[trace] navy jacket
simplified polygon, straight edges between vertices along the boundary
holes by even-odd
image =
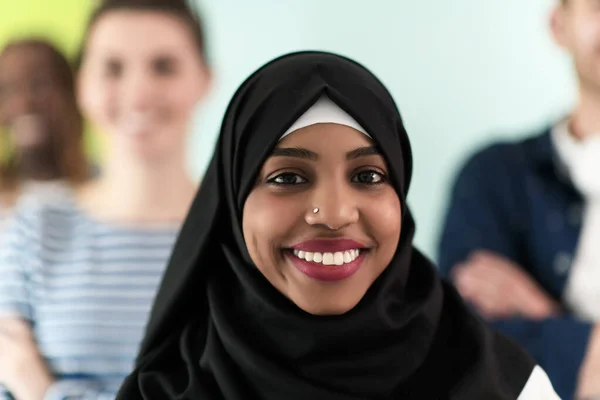
[[[574,251],[580,234],[583,200],[561,169],[548,129],[540,135],[519,142],[494,144],[475,154],[461,170],[454,185],[439,245],[438,259],[442,276],[448,278],[452,267],[467,258],[472,251],[479,249],[494,251],[512,260],[525,269],[551,295],[560,301],[568,278]],[[583,360],[592,324],[577,319],[568,314],[563,317],[536,321],[514,318],[492,322],[498,329],[516,340],[533,355],[548,374],[561,399],[573,399],[579,368]]]

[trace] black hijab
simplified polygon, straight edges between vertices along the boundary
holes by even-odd
[[[453,289],[441,282],[432,264],[411,245],[415,226],[405,201],[412,170],[412,157],[408,138],[394,100],[379,80],[361,65],[344,57],[322,52],[299,52],[275,59],[251,75],[239,88],[226,111],[214,157],[182,229],[156,299],[136,368],[122,386],[118,399],[335,400],[378,399],[457,399],[516,400],[534,367],[534,362],[511,342],[490,330],[467,310]],[[253,264],[247,252],[242,233],[242,208],[262,165],[284,132],[324,94],[350,115],[372,136],[388,163],[392,181],[403,206],[402,232],[395,257],[355,308],[340,316],[325,317],[308,315],[270,285]]]

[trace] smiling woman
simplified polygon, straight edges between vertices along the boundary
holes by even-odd
[[[440,280],[433,265],[412,245],[415,225],[405,201],[412,173],[412,156],[409,141],[395,103],[384,86],[364,67],[346,58],[328,53],[302,52],[281,57],[263,66],[242,84],[234,96],[225,115],[215,155],[183,227],[157,297],[135,370],[121,388],[118,399],[335,400],[367,399],[550,400],[557,398],[544,372],[520,348],[484,324],[469,311],[452,288]]]
[[[313,314],[342,314],[355,306],[393,257],[400,236],[401,216],[401,205],[395,190],[390,181],[387,165],[374,142],[350,116],[340,120],[337,114],[326,115],[335,104],[327,97],[323,97],[306,113],[320,115],[317,119],[306,120],[305,126],[295,124],[293,134],[285,134],[266,161],[258,175],[258,182],[246,200],[244,209],[243,230],[250,255],[259,269],[272,285],[304,310]],[[318,206],[318,213],[311,205]]]

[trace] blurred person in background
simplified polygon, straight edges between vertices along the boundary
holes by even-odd
[[[73,71],[66,58],[51,44],[43,40],[33,39],[20,39],[8,43],[0,53],[0,126],[2,130],[4,146],[11,145],[10,150],[3,148],[8,157],[0,166],[0,215],[6,217],[22,193],[44,189],[43,196],[55,191],[45,189],[60,189],[64,182],[76,186],[86,181],[90,174],[90,169],[83,150],[83,121],[77,106]]]
[[[589,0],[564,0],[558,2],[551,15],[551,27],[556,43],[570,54],[578,77],[579,99],[572,113],[534,136],[518,142],[493,144],[471,157],[460,172],[454,186],[440,242],[439,262],[442,273],[453,281],[460,292],[481,314],[527,349],[548,373],[558,394],[564,399],[600,397],[600,252],[600,2]]]
[[[186,167],[186,143],[189,126],[197,104],[204,98],[209,86],[210,74],[205,58],[205,39],[197,16],[183,0],[104,0],[93,14],[85,35],[79,65],[77,91],[80,108],[98,130],[109,135],[100,177],[60,198],[42,202],[29,197],[17,204],[0,251],[0,383],[17,400],[111,398],[132,368],[153,300],[176,237],[197,188]]]

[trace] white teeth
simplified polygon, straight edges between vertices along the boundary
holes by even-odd
[[[43,140],[45,125],[43,118],[36,114],[26,114],[16,117],[12,122],[11,130],[14,132],[14,139],[16,144],[22,146],[31,146],[39,144]]]
[[[323,265],[333,265],[334,263],[334,254],[329,252],[325,252],[327,253],[323,253],[323,262],[322,260]]]
[[[344,261],[344,253],[342,252],[338,252],[334,253],[334,264],[337,265],[343,265]]]
[[[336,253],[326,252],[322,253],[318,252],[309,252],[298,250],[293,250],[293,254],[297,257],[303,259],[307,261],[321,264],[326,265],[335,265],[339,266],[345,263],[350,263],[354,261],[360,254],[360,249],[353,249],[342,252],[334,252]]]
[[[345,263],[349,263],[353,261],[353,258],[351,252],[353,251],[345,251],[343,254],[343,262]]]

